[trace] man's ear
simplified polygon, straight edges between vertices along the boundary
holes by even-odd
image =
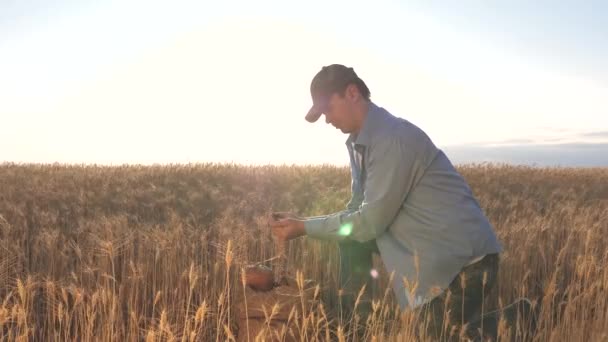
[[[350,100],[357,101],[360,97],[360,95],[358,87],[354,84],[349,84],[346,89],[346,95]]]

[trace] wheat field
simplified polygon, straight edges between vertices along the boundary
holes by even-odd
[[[342,211],[350,196],[350,176],[348,168],[329,166],[248,166],[217,164],[138,166],[30,165],[5,163],[0,166],[0,341],[227,341],[237,336],[235,299],[243,292],[242,267],[260,262],[272,267],[275,248],[266,220],[271,211],[290,211],[306,217]],[[484,164],[458,166],[496,230],[506,251],[502,255],[495,307],[501,307],[524,295],[542,306],[536,332],[509,336],[509,330],[501,330],[501,340],[560,341],[608,341],[608,211],[608,169],[539,168]],[[334,243],[303,238],[288,243],[288,272],[295,277],[312,280],[317,284],[313,306],[297,318],[308,340],[348,340],[351,332],[344,328],[346,318],[336,309],[337,287],[337,249]],[[362,339],[371,341],[412,340],[414,335],[413,314],[398,311],[379,260],[381,290]]]

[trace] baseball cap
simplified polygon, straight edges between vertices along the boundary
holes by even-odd
[[[314,77],[311,83],[310,89],[313,102],[312,106],[304,118],[309,122],[316,122],[327,107],[329,100],[333,94],[333,93],[341,91],[349,84],[359,79],[353,68],[338,64],[331,64],[333,65],[324,66]]]

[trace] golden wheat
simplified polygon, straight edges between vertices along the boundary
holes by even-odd
[[[331,166],[279,166],[249,167],[226,164],[109,167],[101,166],[2,164],[0,168],[0,341],[42,340],[49,341],[223,341],[236,339],[235,298],[245,291],[241,270],[247,265],[260,262],[269,266],[276,256],[274,244],[265,220],[271,211],[289,211],[308,217],[341,210],[349,199],[349,170]],[[608,270],[608,169],[554,169],[482,164],[459,166],[505,246],[494,303],[484,303],[483,311],[492,311],[524,295],[542,306],[538,328],[533,337],[522,328],[513,331],[500,324],[501,338],[513,334],[517,340],[550,341],[599,341],[608,339]],[[304,302],[289,314],[306,340],[349,340],[358,326],[365,326],[364,340],[378,341],[409,340],[418,333],[415,315],[399,313],[389,286],[391,274],[380,272],[379,291],[373,299],[371,316],[364,322],[340,314],[337,299],[341,293],[337,285],[337,251],[333,243],[302,239],[288,243],[285,249],[290,275],[295,277],[302,290],[304,279],[313,279],[318,286],[314,289],[315,308]],[[267,307],[268,323],[280,308]],[[376,257],[377,270],[382,270],[381,261]]]

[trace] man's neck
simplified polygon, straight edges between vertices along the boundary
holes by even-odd
[[[355,131],[355,135],[358,135],[363,127],[363,125],[367,117],[369,111],[370,103],[369,101],[362,101],[356,108],[355,113],[356,123],[357,127]]]

